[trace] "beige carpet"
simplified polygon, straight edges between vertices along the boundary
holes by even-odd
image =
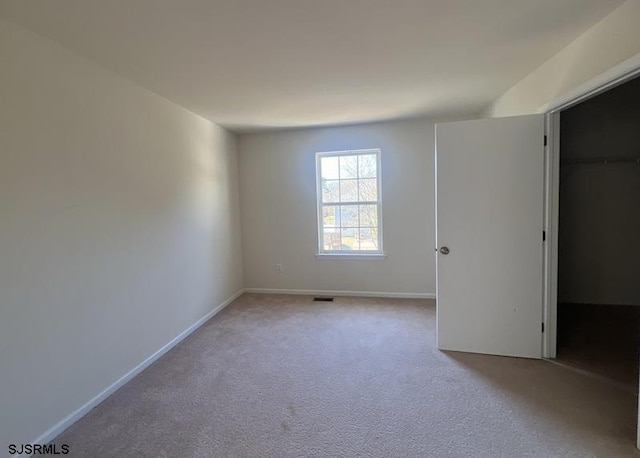
[[[640,456],[634,447],[636,396],[595,379],[543,361],[439,352],[435,347],[435,309],[433,301],[341,298],[332,303],[312,302],[309,297],[244,295],[168,354],[88,414],[54,441],[71,444],[71,456],[106,457],[303,457],[363,456],[382,457],[609,457]]]

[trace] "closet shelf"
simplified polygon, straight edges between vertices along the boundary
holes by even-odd
[[[561,165],[583,165],[587,164],[604,165],[613,164],[630,163],[634,163],[640,165],[640,157],[615,157],[613,158],[600,158],[570,159],[561,161]]]

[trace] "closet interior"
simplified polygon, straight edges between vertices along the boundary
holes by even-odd
[[[557,351],[558,362],[610,380],[631,390],[637,391],[639,362],[640,282],[640,78],[636,78],[567,109],[560,113],[560,167],[558,261],[558,328]]]

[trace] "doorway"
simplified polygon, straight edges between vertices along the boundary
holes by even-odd
[[[558,246],[557,333],[557,358],[558,362],[609,380],[630,390],[638,391],[638,326],[640,316],[640,78],[636,78],[560,112]]]

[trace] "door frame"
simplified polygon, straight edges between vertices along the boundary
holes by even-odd
[[[544,181],[544,225],[546,233],[543,256],[543,321],[545,325],[542,348],[543,352],[543,358],[554,359],[557,354],[557,303],[558,269],[559,188],[560,150],[560,112],[626,82],[640,75],[640,54],[637,54],[590,80],[539,108],[536,112],[545,114],[545,130],[547,138],[547,143],[545,148]],[[638,437],[638,445],[640,449],[640,427]]]

